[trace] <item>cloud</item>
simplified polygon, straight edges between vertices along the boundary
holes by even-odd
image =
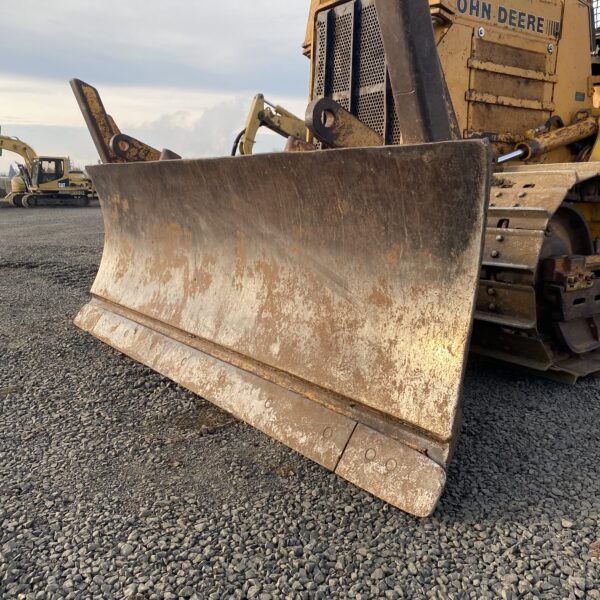
[[[2,132],[8,135],[16,136],[30,144],[40,155],[63,156],[70,156],[76,165],[95,164],[98,158],[86,127],[73,127],[26,125],[20,125],[9,129],[4,126]],[[10,164],[17,162],[23,162],[19,156],[5,150],[0,158],[0,173],[7,174]]]
[[[167,147],[185,157],[224,156],[229,154],[236,136],[244,126],[245,117],[250,104],[250,97],[238,97],[206,109],[202,115],[196,119],[192,118],[190,114],[184,111],[163,116],[143,127],[130,129],[130,134],[160,149]],[[283,145],[272,136],[266,139],[263,135],[261,147],[270,144],[275,147]]]
[[[136,110],[138,106],[137,99],[144,95],[139,90],[131,89],[110,88],[110,104],[105,96],[105,104],[123,131],[159,149],[168,148],[187,158],[213,156],[225,156],[230,153],[234,139],[243,127],[252,97],[248,95],[232,96],[220,101],[219,96],[205,98],[201,93],[194,99],[194,94],[182,99],[183,109],[170,113],[152,114],[152,109],[159,110],[164,102],[163,98],[164,90],[157,93],[152,104],[141,111]],[[71,125],[71,111],[67,110],[62,116],[63,124],[58,126],[26,123],[14,123],[3,127],[3,134],[19,137],[34,147],[39,154],[62,156],[69,155],[76,165],[82,166],[96,163],[99,158],[86,128],[80,124],[84,121],[80,115],[76,115],[79,125]],[[255,152],[267,152],[283,148],[284,139],[265,130],[258,137]],[[304,99],[277,99],[283,106],[301,116],[306,104]],[[19,160],[19,156],[5,151],[0,160],[0,172],[7,172],[10,164]],[[200,101],[204,102],[204,108],[200,108]],[[173,102],[179,100],[175,95]],[[75,102],[67,95],[70,102]]]
[[[306,87],[307,61],[301,55],[300,48],[306,25],[309,1],[253,0],[222,0],[218,2],[179,0],[127,0],[105,0],[101,3],[77,0],[55,0],[44,9],[37,0],[20,0],[2,7],[3,22],[12,24],[4,29],[0,45],[9,60],[3,61],[0,73],[63,80],[76,76],[102,84],[145,86],[172,86],[206,90],[229,91],[252,90],[269,86],[274,93],[297,94]]]
[[[168,147],[186,156],[224,155],[230,151],[234,137],[243,125],[252,95],[258,91],[301,116],[306,106],[309,64],[301,52],[310,0],[222,0],[218,2],[179,0],[105,0],[101,3],[78,0],[56,0],[44,7],[36,0],[19,0],[2,6],[3,23],[10,23],[0,38],[0,49],[6,58],[0,66],[0,122],[3,134],[20,136],[42,154],[69,155],[79,164],[95,163],[98,158],[67,81],[77,76],[99,88],[108,112],[114,116],[122,130],[160,148]],[[257,143],[257,150],[272,150],[282,145],[276,135],[264,134]],[[1,173],[16,157],[7,153],[0,160]]]
[[[66,126],[79,126],[84,122],[68,82],[29,77],[4,75],[0,74],[0,125],[23,125],[32,124]],[[155,120],[158,115],[168,112],[186,111],[192,115],[200,116],[206,108],[234,98],[235,93],[185,89],[167,86],[129,86],[97,85],[106,108],[121,124],[127,127],[137,126]]]

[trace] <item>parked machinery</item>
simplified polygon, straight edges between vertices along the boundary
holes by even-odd
[[[12,178],[9,192],[3,200],[18,207],[51,206],[87,206],[92,198],[97,198],[95,189],[90,179],[83,171],[70,168],[70,163],[68,157],[39,156],[31,146],[15,137],[0,136],[0,153],[5,150],[16,153],[24,159],[24,164],[18,164],[19,174]]]

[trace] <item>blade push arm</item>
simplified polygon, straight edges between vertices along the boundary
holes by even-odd
[[[422,143],[444,141],[461,138],[458,125],[441,66],[436,46],[429,4],[426,0],[399,1],[395,0],[374,0],[381,28],[381,32],[395,105],[404,143]]]
[[[97,89],[90,85],[78,79],[73,79],[70,83],[75,96],[99,155],[102,163],[119,163],[149,161],[180,158],[180,156],[168,150],[160,151],[130,136],[121,133],[114,120],[106,111]]]
[[[242,133],[238,145],[234,150],[235,152],[239,146],[239,150],[242,155],[248,155],[252,153],[256,140],[256,136],[259,129],[264,126],[284,137],[292,137],[302,140],[306,140],[307,130],[304,121],[282,107],[278,105],[274,105],[267,101],[262,94],[257,94],[254,98],[247,118],[245,128]]]

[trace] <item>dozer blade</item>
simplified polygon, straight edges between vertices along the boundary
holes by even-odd
[[[177,382],[369,492],[410,513],[423,517],[433,512],[445,482],[445,469],[457,432],[461,386],[472,323],[489,186],[490,157],[487,144],[478,140],[423,145],[267,155],[219,159],[99,165],[88,169],[101,197],[105,228],[105,249],[90,301],[75,319],[80,328]]]

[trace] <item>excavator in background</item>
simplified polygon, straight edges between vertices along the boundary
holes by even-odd
[[[91,180],[83,171],[70,168],[70,162],[67,157],[39,156],[30,145],[15,137],[0,135],[0,155],[6,150],[17,154],[22,157],[24,164],[18,164],[19,174],[13,177],[10,183],[10,190],[2,201],[17,207],[60,206],[72,206],[81,207],[89,205],[91,199],[98,198]]]
[[[0,176],[0,199],[7,195],[10,191],[11,189],[11,185],[10,185],[12,177],[4,176]]]
[[[310,60],[310,102],[303,120],[257,96],[245,128],[234,145],[244,156],[198,160],[160,160],[174,157],[129,139],[119,148],[119,134],[94,88],[75,79],[71,84],[104,164],[89,168],[101,200],[106,234],[104,254],[90,300],[74,321],[82,329],[172,379],[383,500],[417,516],[431,515],[443,490],[447,467],[460,430],[460,399],[468,349],[567,382],[600,370],[600,164],[598,75],[592,67],[595,44],[593,5],[581,0],[312,0],[304,51]],[[257,127],[266,126],[288,137],[287,152],[250,156]]]

